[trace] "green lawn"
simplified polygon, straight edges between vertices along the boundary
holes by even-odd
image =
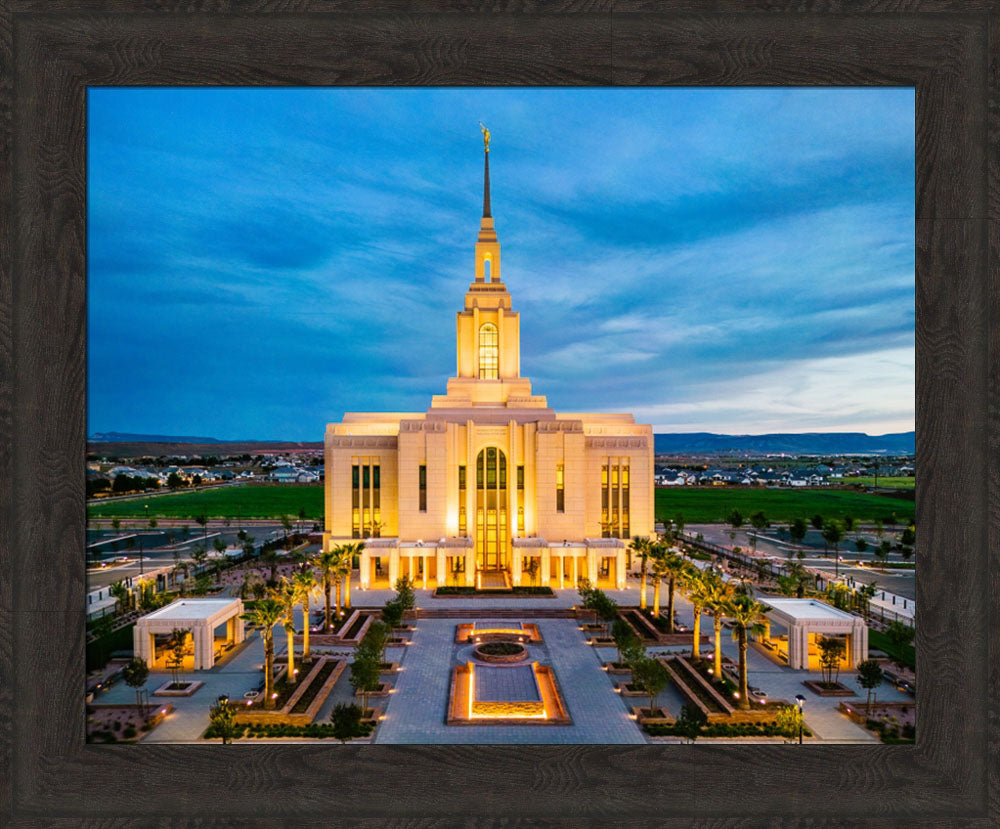
[[[913,489],[915,485],[915,477],[885,477],[879,476],[878,481],[878,488],[884,488]],[[850,485],[857,484],[867,486],[875,486],[875,477],[858,477],[856,478],[844,478],[842,483]]]
[[[671,519],[680,512],[686,523],[723,523],[732,509],[738,509],[747,520],[755,512],[762,511],[770,522],[787,522],[799,517],[809,520],[815,513],[827,518],[842,519],[846,514],[863,521],[872,521],[878,518],[885,518],[895,511],[899,521],[913,521],[914,503],[906,499],[841,490],[797,489],[770,489],[715,487],[668,487],[655,489],[656,518],[660,521]]]
[[[199,491],[157,495],[146,498],[115,502],[95,503],[88,506],[88,518],[141,518],[146,516],[145,505],[149,505],[148,516],[160,518],[193,518],[203,513],[210,518],[280,518],[283,514],[297,520],[300,509],[305,509],[307,519],[317,521],[323,520],[323,485],[304,486],[284,485],[245,485]]]
[[[911,644],[906,644],[899,648],[893,645],[885,633],[869,628],[869,648],[885,652],[890,658],[915,670],[915,647]]]

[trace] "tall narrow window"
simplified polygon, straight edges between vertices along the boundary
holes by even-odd
[[[561,513],[565,511],[564,489],[564,464],[558,464],[556,470],[556,511]]]
[[[427,512],[427,488],[426,465],[419,465],[419,512]]]
[[[360,468],[359,464],[352,464],[352,538],[361,538],[360,490]]]
[[[601,472],[601,517],[602,537],[611,537],[611,528],[609,514],[609,464],[603,464]]]
[[[486,323],[479,328],[479,369],[478,376],[482,379],[498,379],[498,363],[499,359],[498,330],[494,324]]]
[[[458,467],[458,482],[459,490],[466,490],[466,468],[463,464]]]
[[[466,500],[466,490],[467,486],[466,469],[465,465],[458,466],[458,478],[459,500],[458,513],[458,532],[459,536],[465,536],[467,532]]]
[[[524,506],[518,506],[517,513],[517,529],[518,533],[523,533],[525,525],[524,518]]]
[[[630,531],[629,512],[629,465],[623,465],[621,472],[621,508],[622,512],[621,523],[621,538],[629,538]]]
[[[517,476],[517,490],[524,490],[524,465],[518,465],[516,474]]]

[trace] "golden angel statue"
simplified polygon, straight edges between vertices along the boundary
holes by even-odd
[[[490,136],[490,131],[480,120],[479,124],[482,132],[484,136],[485,144],[485,148],[486,152],[489,152]]]

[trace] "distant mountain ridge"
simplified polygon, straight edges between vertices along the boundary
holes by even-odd
[[[708,433],[672,433],[655,435],[655,453],[660,454],[682,454],[740,452],[801,454],[915,454],[915,431],[872,436],[865,433],[808,433],[748,435],[731,435]]]
[[[170,443],[201,444],[221,443],[225,441],[209,437],[183,436],[152,435],[142,434],[111,432],[96,433],[88,437],[88,442],[97,443]]]

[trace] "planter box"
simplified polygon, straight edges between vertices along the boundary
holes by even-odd
[[[203,684],[201,681],[187,683],[188,687],[181,690],[167,690],[174,682],[169,682],[161,686],[152,692],[152,696],[175,697],[188,697],[195,693]]]
[[[589,638],[589,643],[594,646],[604,647],[609,646],[614,647],[615,643],[614,639],[601,636],[593,636]]]
[[[649,715],[647,706],[632,706],[631,711],[640,725],[647,724],[672,724],[676,721],[663,707],[657,707],[653,713]]]
[[[631,670],[627,666],[615,667],[620,663],[611,662],[603,662],[602,666],[608,674],[617,675],[631,674]]]
[[[382,682],[380,685],[379,690],[366,692],[368,698],[388,696],[392,685],[386,682]],[[362,699],[363,694],[359,689],[354,694],[355,698]]]
[[[648,694],[646,692],[637,690],[630,690],[628,687],[629,683],[625,682],[617,682],[616,686],[623,697],[644,697],[648,698]]]
[[[398,673],[399,669],[399,664],[396,660],[391,662],[389,662],[387,667],[385,667],[386,663],[382,663],[382,667],[380,671],[380,674],[386,675]]]
[[[856,692],[852,689],[839,683],[835,683],[836,688],[826,688],[819,682],[807,680],[802,683],[814,693],[822,697],[839,696],[856,696]]]

